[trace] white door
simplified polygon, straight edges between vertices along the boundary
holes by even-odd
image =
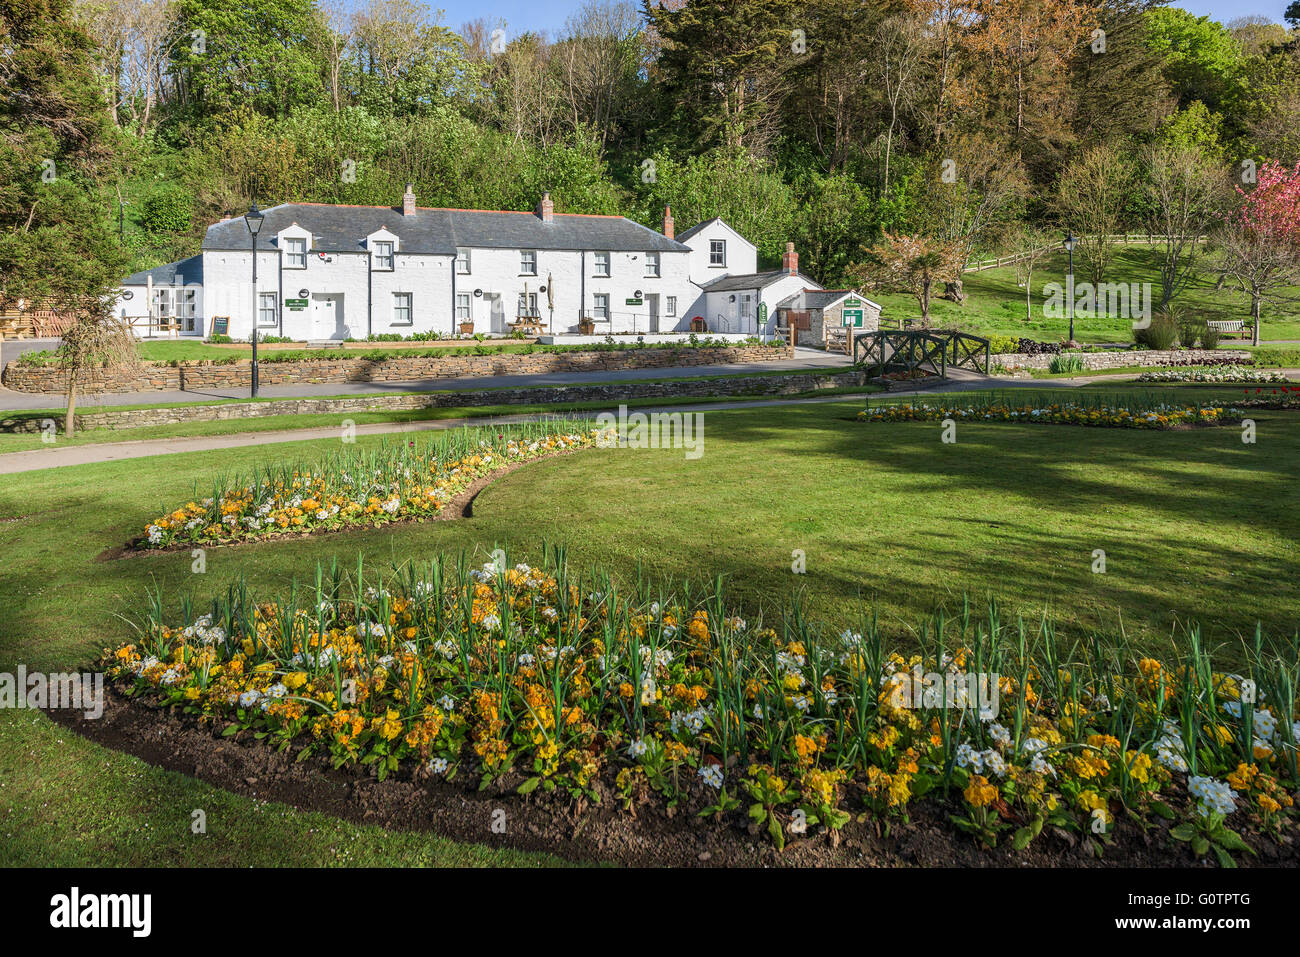
[[[646,299],[649,315],[649,333],[656,334],[660,332],[660,298],[659,294],[647,294]]]
[[[490,330],[493,334],[504,335],[506,331],[506,319],[504,305],[501,293],[485,293],[484,297],[490,308]]]
[[[349,333],[344,318],[342,294],[312,294],[312,317],[311,338],[317,340],[346,339]]]

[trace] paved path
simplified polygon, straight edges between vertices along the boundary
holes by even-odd
[[[394,382],[335,383],[262,386],[258,393],[265,398],[297,398],[376,395],[400,393],[443,391],[473,391],[498,388],[536,387],[771,372],[825,371],[845,368],[851,364],[848,356],[798,347],[795,359],[756,363],[547,374],[482,376],[451,379],[424,379]],[[211,400],[248,398],[248,389],[240,388],[197,391],[155,391],[80,397],[78,407],[85,412],[101,406],[203,403]],[[60,396],[26,393],[0,388],[0,411],[53,410],[63,406]],[[10,344],[4,343],[4,359],[17,358],[8,352]],[[485,395],[485,403],[490,403],[491,395]]]
[[[0,474],[11,474],[43,469],[170,454],[227,449],[338,437],[339,427],[311,428],[230,434],[218,436],[183,437],[59,447],[0,454]],[[889,398],[998,389],[1050,390],[1075,388],[1097,382],[1127,382],[1138,374],[1099,375],[1052,379],[988,378],[963,369],[950,370],[950,382],[940,386],[874,395]],[[553,414],[525,414],[407,422],[358,424],[355,432],[362,435],[395,434],[441,430],[464,426],[521,423],[559,417]],[[842,394],[828,397],[759,399],[724,403],[702,403],[650,407],[649,412],[725,412],[731,410],[841,402],[854,398]],[[1300,378],[1300,369],[1280,370],[1293,379]],[[594,416],[598,410],[583,410],[582,416]],[[636,409],[635,399],[623,404]]]
[[[169,454],[215,450],[338,437],[341,433],[337,426],[208,436],[182,437],[47,448],[29,451],[0,454],[0,474],[10,474],[35,470]],[[1097,378],[1113,379],[1118,377],[1092,377],[1070,380],[988,379],[963,370],[952,370],[952,382],[940,387],[889,393],[890,397],[1008,387],[1035,387],[1058,388],[1082,384]],[[356,433],[362,435],[393,434],[439,430],[469,425],[504,424],[536,421],[549,417],[543,414],[512,415],[356,425]],[[651,411],[666,412],[722,411],[776,406],[803,405],[846,401],[844,395],[800,399],[763,399],[722,403],[700,403],[653,407]],[[582,412],[584,416],[596,415],[595,410]],[[633,400],[626,405],[634,409],[637,403]]]

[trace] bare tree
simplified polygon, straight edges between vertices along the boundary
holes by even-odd
[[[923,25],[919,20],[906,16],[895,16],[882,21],[875,36],[875,78],[880,84],[888,115],[885,140],[883,180],[883,191],[888,193],[891,161],[895,134],[899,124],[901,111],[909,105],[916,95],[916,82],[924,49]]]
[[[645,64],[642,24],[638,9],[626,0],[590,0],[584,7],[568,19],[564,33],[552,50],[552,65],[560,79],[560,88],[569,116],[569,126],[576,131],[586,126],[597,130],[602,146],[615,134],[618,120],[635,96],[637,76]]]
[[[1221,167],[1201,151],[1192,147],[1164,144],[1150,147],[1143,153],[1143,165],[1147,173],[1144,190],[1151,207],[1151,231],[1164,236],[1164,252],[1160,269],[1162,293],[1159,307],[1167,304],[1194,278],[1202,242],[1212,224],[1221,220],[1229,193],[1225,174]]]
[[[334,110],[338,112],[342,107],[343,72],[352,45],[356,37],[356,17],[350,12],[345,0],[317,0],[318,21],[310,42],[323,62],[325,71],[325,78]]]
[[[1096,285],[1101,284],[1112,257],[1116,234],[1121,226],[1132,178],[1131,160],[1110,144],[1101,144],[1090,149],[1067,165],[1058,182],[1058,207],[1065,224],[1077,235],[1079,256],[1091,281]]]
[[[1018,280],[1022,282],[1025,288],[1026,300],[1026,320],[1032,320],[1033,283],[1032,277],[1038,265],[1043,262],[1059,249],[1059,236],[1054,232],[1040,227],[1022,226],[1014,236],[1015,268]]]

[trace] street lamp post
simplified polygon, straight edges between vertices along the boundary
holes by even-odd
[[[251,380],[251,396],[255,399],[258,395],[258,361],[257,354],[259,298],[257,280],[257,238],[265,217],[254,202],[244,218],[252,240],[252,270],[253,304],[251,335],[252,351]]]
[[[1068,342],[1074,342],[1074,281],[1073,254],[1077,241],[1071,230],[1067,230],[1067,235],[1064,241],[1064,245],[1067,250],[1069,257],[1067,284],[1067,292],[1069,319],[1069,329]]]

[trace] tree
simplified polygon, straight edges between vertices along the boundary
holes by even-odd
[[[895,132],[899,124],[902,109],[907,108],[916,95],[916,81],[919,70],[924,39],[923,26],[919,20],[904,16],[894,16],[882,22],[876,34],[875,50],[876,78],[880,85],[888,112],[888,124],[886,130],[882,192],[888,193],[891,161]]]
[[[1060,249],[1060,238],[1056,231],[1034,226],[1023,226],[1014,234],[1012,246],[1016,259],[1015,266],[1018,280],[1024,285],[1026,298],[1026,321],[1032,320],[1033,285],[1032,276],[1039,263],[1043,262]]]
[[[1242,198],[1241,204],[1228,221],[1222,240],[1225,257],[1225,270],[1250,298],[1254,345],[1260,344],[1261,304],[1281,300],[1280,288],[1300,282],[1300,164],[1291,170],[1270,162],[1259,169],[1255,187],[1248,192],[1237,186],[1237,192]]]
[[[626,0],[590,0],[587,4],[567,21],[564,35],[555,46],[552,61],[559,78],[561,94],[568,112],[570,133],[577,134],[586,129],[593,130],[602,147],[618,134],[636,108],[641,90],[639,76],[646,62],[643,27],[636,7]]]
[[[1202,241],[1213,224],[1221,220],[1227,192],[1227,184],[1223,168],[1203,152],[1193,147],[1170,144],[1155,144],[1143,152],[1144,181],[1143,190],[1151,208],[1150,232],[1163,236],[1164,251],[1160,267],[1161,289],[1160,307],[1167,305],[1194,277]]]
[[[792,29],[798,22],[794,0],[693,0],[677,9],[643,0],[643,11],[662,48],[656,68],[664,95],[677,106],[670,122],[685,125],[697,149],[721,145],[765,156],[779,133],[780,108],[789,89],[784,73],[793,64]]]
[[[134,333],[126,323],[112,318],[104,300],[95,300],[75,308],[72,322],[61,332],[61,342],[55,353],[55,365],[66,374],[65,398],[66,404],[64,432],[69,435],[75,433],[75,412],[79,388],[83,380],[94,375],[101,368],[131,371],[140,365]]]
[[[1162,71],[1164,59],[1149,45],[1146,12],[1164,0],[1102,0],[1094,8],[1100,34],[1077,47],[1071,67],[1074,100],[1073,129],[1085,147],[1116,137],[1143,137],[1150,133],[1169,110],[1169,88]]]
[[[921,325],[927,329],[930,324],[930,305],[935,284],[956,280],[964,264],[960,251],[954,244],[918,236],[885,233],[882,239],[869,252],[867,261],[852,268],[850,274],[856,282],[867,287],[907,293],[915,297],[919,305]]]
[[[1122,224],[1132,179],[1132,164],[1130,159],[1114,146],[1104,144],[1093,147],[1066,166],[1058,182],[1058,207],[1065,224],[1077,235],[1079,255],[1091,282],[1095,285],[1101,284],[1112,257],[1116,235]]]
[[[75,23],[67,0],[23,0],[0,6],[0,87],[14,93],[0,98],[0,309],[19,299],[42,300],[56,309],[71,303],[105,297],[122,274],[124,263],[108,208],[104,184],[110,173],[116,138],[101,84],[96,79],[92,44],[84,29]]]

